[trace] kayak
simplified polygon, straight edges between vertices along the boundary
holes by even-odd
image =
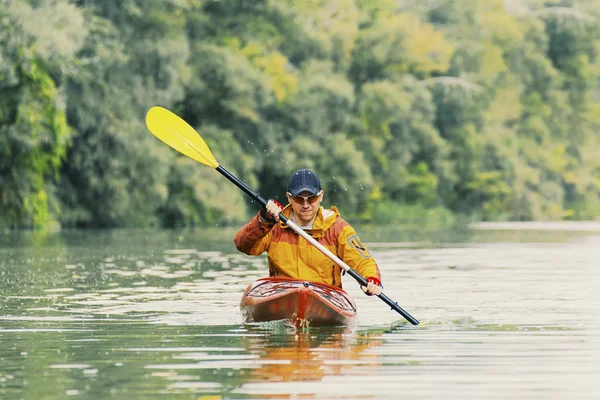
[[[240,308],[245,322],[262,322],[282,320],[289,320],[295,327],[350,325],[354,324],[356,315],[356,306],[354,300],[342,289],[331,285],[283,277],[270,277],[258,279],[247,287],[241,299]]]

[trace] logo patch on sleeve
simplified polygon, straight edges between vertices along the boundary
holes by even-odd
[[[356,249],[359,254],[364,258],[371,258],[371,256],[369,252],[366,248],[362,243],[358,235],[353,235],[347,239],[347,242],[352,248]]]

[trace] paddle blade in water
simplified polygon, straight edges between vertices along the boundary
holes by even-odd
[[[150,109],[146,116],[146,124],[151,133],[174,149],[187,156],[201,163],[216,168],[220,165],[219,164],[202,138],[190,125],[181,118],[172,112],[162,107],[156,106]]]

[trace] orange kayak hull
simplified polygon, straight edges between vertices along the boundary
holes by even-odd
[[[328,326],[351,325],[355,323],[356,307],[354,300],[342,289],[331,285],[283,277],[270,277],[258,279],[247,287],[241,299],[240,308],[245,322],[263,322],[281,320],[288,320],[296,327],[308,326]]]

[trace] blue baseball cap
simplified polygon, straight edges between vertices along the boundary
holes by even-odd
[[[288,188],[288,192],[294,197],[301,193],[305,191],[309,192],[313,195],[317,195],[321,190],[321,184],[319,179],[317,175],[313,172],[307,169],[299,169],[291,174],[289,181]]]

